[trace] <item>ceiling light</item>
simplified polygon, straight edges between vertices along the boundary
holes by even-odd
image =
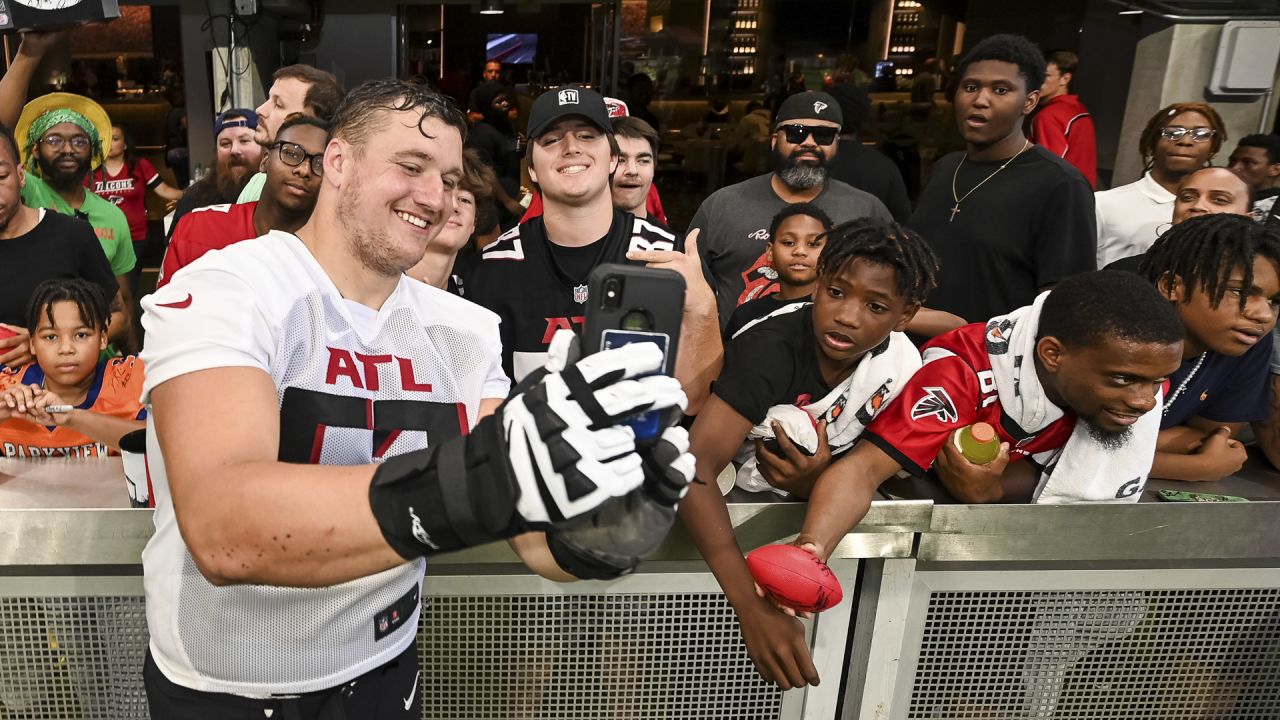
[[[489,15],[494,15],[503,14],[504,10],[500,1],[501,0],[490,0],[481,4],[480,14]]]

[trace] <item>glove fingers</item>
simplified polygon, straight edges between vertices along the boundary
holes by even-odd
[[[554,334],[548,348],[548,357],[544,368],[551,372],[559,372],[578,361],[580,354],[579,342],[575,332],[565,329],[560,329]]]
[[[663,354],[656,344],[651,342],[639,342],[626,345],[597,353],[584,358],[573,365],[591,388],[597,388],[623,378],[631,378],[659,371],[662,365]]]
[[[653,398],[651,409],[656,410],[670,408],[678,408],[677,416],[687,408],[687,397],[677,379],[663,375],[653,375],[641,378],[637,380]]]

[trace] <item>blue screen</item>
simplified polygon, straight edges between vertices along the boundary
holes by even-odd
[[[537,34],[527,33],[523,34],[489,34],[486,45],[486,60],[497,60],[505,64],[532,64],[535,58],[537,41]]]

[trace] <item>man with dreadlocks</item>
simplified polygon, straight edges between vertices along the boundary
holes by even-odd
[[[24,105],[29,83],[45,52],[62,37],[61,33],[33,33],[25,33],[14,62],[0,81],[0,123],[14,128],[26,180],[22,190],[23,203],[34,208],[45,208],[87,220],[93,228],[118,282],[123,307],[129,307],[128,277],[136,261],[127,218],[117,206],[86,189],[85,181],[90,171],[102,164],[105,158],[104,141],[111,138],[111,121],[99,104],[83,96],[66,93],[48,93]],[[129,331],[128,313],[120,313],[110,329],[113,341],[125,337]]]
[[[1175,308],[1185,328],[1182,363],[1170,379],[1164,400],[1161,428],[1152,476],[1191,481],[1214,481],[1239,470],[1247,457],[1243,444],[1234,438],[1247,423],[1266,420],[1270,414],[1269,372],[1277,305],[1280,301],[1280,231],[1252,222],[1246,215],[1216,214],[1189,218],[1168,230],[1143,257],[1138,269]]]
[[[746,460],[736,478],[739,488],[808,497],[815,480],[837,455],[851,446],[868,423],[898,394],[921,364],[920,354],[903,332],[936,282],[937,259],[920,236],[888,220],[864,218],[843,223],[829,232],[821,252],[812,301],[784,305],[735,337],[727,346],[725,364],[693,426],[689,442],[701,484],[693,486],[679,514],[738,615],[747,650],[760,673],[785,689],[819,681],[799,622],[756,594],[715,478],[735,456]],[[754,455],[739,453],[745,441],[754,444]]]

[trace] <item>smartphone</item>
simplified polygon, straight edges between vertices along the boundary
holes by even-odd
[[[588,354],[637,342],[653,342],[665,354],[660,372],[673,376],[683,313],[686,286],[683,277],[673,270],[650,268],[637,265],[603,264],[594,269],[588,279],[588,294],[582,352]],[[661,420],[658,413],[644,413],[628,422],[639,440],[654,440],[661,431]]]
[[[1157,495],[1160,500],[1175,502],[1249,502],[1244,498],[1235,496],[1168,490],[1162,489],[1157,491]]]

